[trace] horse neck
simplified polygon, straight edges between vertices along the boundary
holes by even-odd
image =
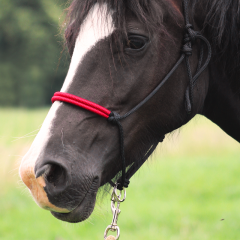
[[[210,42],[213,52],[211,63],[209,69],[209,86],[208,93],[205,100],[204,108],[202,113],[212,121],[214,122],[228,134],[235,139],[240,142],[240,83],[239,79],[240,69],[240,39],[238,35],[240,25],[238,22],[240,15],[238,11],[240,5],[239,1],[211,0],[192,0],[193,18],[195,25]]]

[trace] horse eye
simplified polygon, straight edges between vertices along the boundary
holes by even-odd
[[[144,48],[148,41],[148,38],[143,36],[137,35],[129,35],[128,38],[126,46],[127,49],[136,50],[140,50]]]

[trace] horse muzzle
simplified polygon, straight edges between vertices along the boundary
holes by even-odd
[[[28,153],[24,158],[20,167],[20,175],[22,180],[29,189],[37,204],[42,208],[50,211],[57,218],[63,221],[74,222],[79,222],[84,220],[89,217],[93,210],[95,204],[97,191],[100,183],[99,177],[92,174],[88,174],[81,172],[79,167],[70,164],[62,159],[53,160],[38,160],[34,166],[30,163]],[[43,158],[46,159],[52,159],[50,158]]]

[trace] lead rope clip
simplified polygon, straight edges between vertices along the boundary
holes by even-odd
[[[111,197],[111,208],[113,215],[112,223],[106,229],[104,233],[104,239],[107,240],[118,240],[120,236],[120,229],[117,224],[119,213],[120,215],[121,210],[119,209],[120,205],[120,203],[124,202],[124,201],[126,198],[126,190],[124,187],[123,190],[119,191],[119,195],[117,192],[117,185],[114,186],[113,191]],[[113,232],[117,232],[117,237],[111,236],[106,237],[110,229]],[[122,196],[122,192],[124,193],[123,198]]]

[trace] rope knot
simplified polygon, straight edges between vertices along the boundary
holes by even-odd
[[[120,115],[117,113],[113,111],[109,114],[108,121],[115,124],[116,123],[120,120]]]
[[[117,189],[121,191],[121,189],[122,191],[124,186],[124,188],[128,188],[128,187],[130,183],[130,180],[125,178],[124,181],[124,183],[122,183],[122,179],[118,180],[117,185]]]
[[[194,31],[193,28],[192,24],[186,24],[185,28],[186,32],[186,34],[184,35],[182,51],[185,55],[190,56],[192,55],[192,44],[196,41],[198,34],[198,32]]]
[[[188,42],[190,42],[194,43],[198,34],[198,32],[194,31],[192,24],[187,24],[185,27],[187,35],[189,39],[188,38]]]
[[[186,41],[188,42],[184,44],[181,51],[186,55],[189,56],[193,55],[192,54],[192,49],[191,42],[190,41]]]

